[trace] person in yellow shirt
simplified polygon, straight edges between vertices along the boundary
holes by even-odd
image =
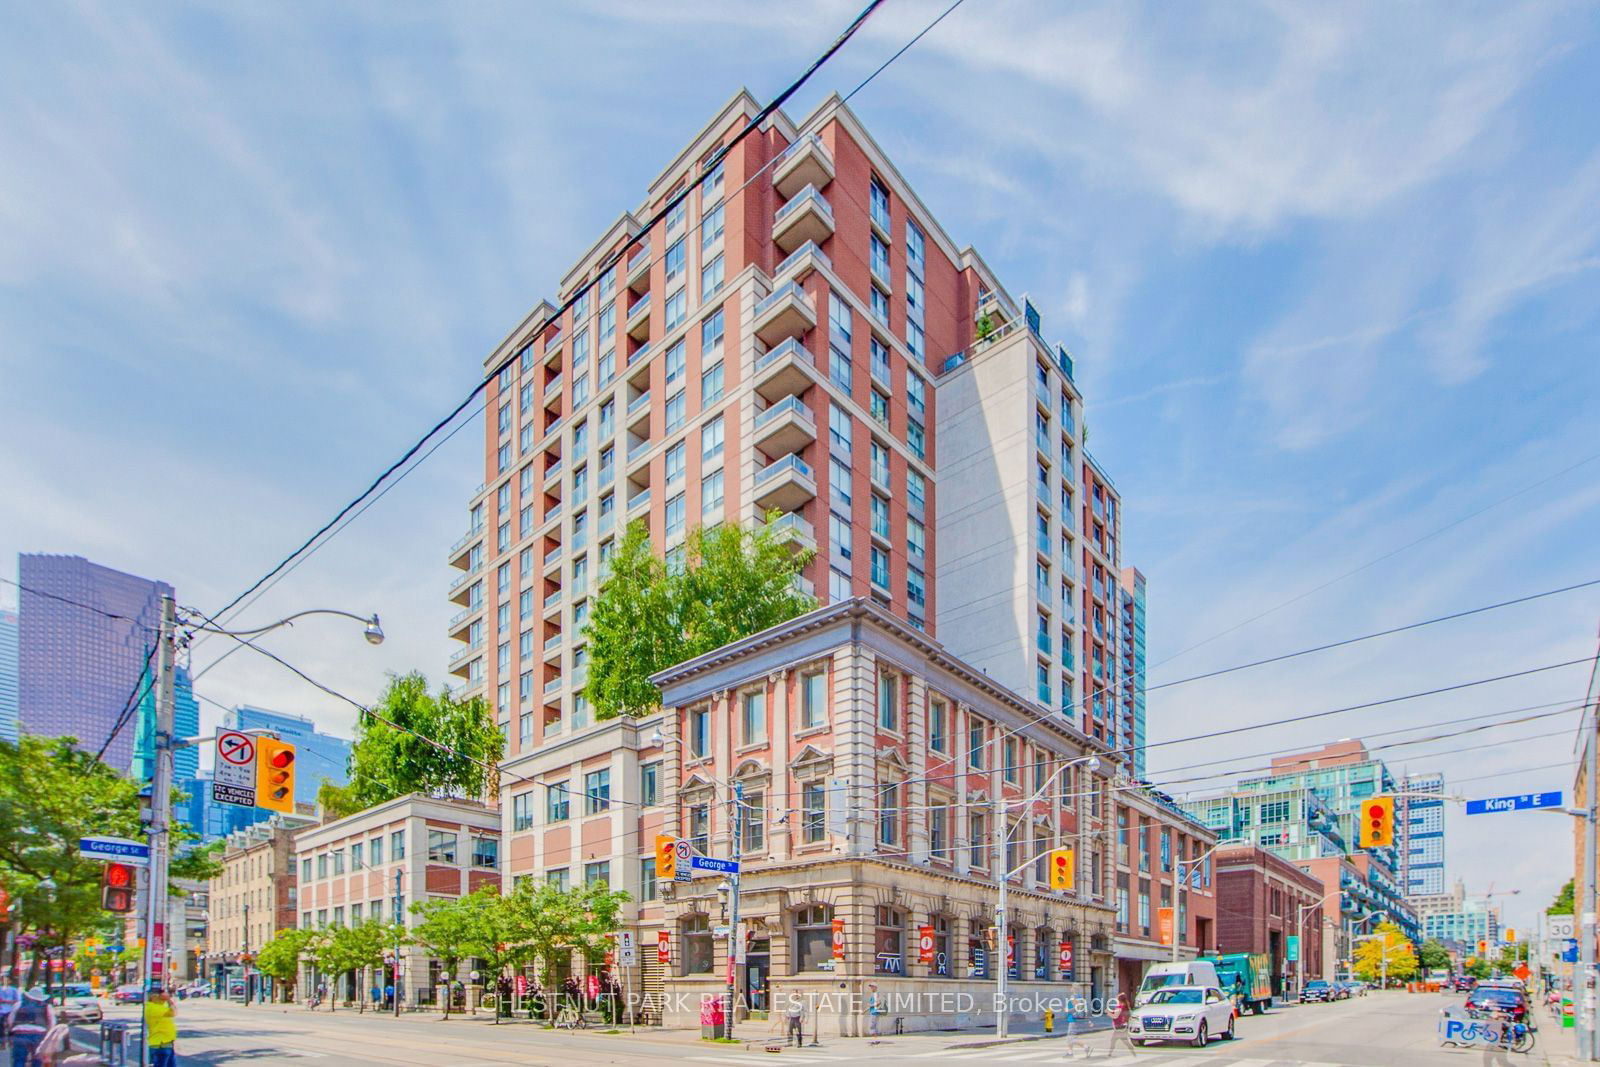
[[[144,1024],[151,1056],[150,1067],[176,1067],[175,1045],[177,1034],[174,1005],[169,994],[160,986],[152,986],[146,995],[143,1011]]]

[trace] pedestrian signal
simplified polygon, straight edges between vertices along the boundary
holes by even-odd
[[[260,738],[257,743],[257,767],[256,806],[292,815],[295,810],[295,777],[296,751],[294,745],[269,738]]]
[[[1359,845],[1366,848],[1394,846],[1394,798],[1390,795],[1371,797],[1360,804],[1360,826]]]
[[[104,868],[102,878],[102,907],[110,912],[125,913],[133,910],[135,881],[133,868],[125,864],[117,863],[107,863]]]
[[[1059,848],[1051,851],[1049,855],[1049,887],[1054,890],[1072,890],[1074,886],[1074,850],[1070,848]]]

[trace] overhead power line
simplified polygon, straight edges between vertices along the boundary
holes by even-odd
[[[8,578],[0,577],[0,582],[10,585],[21,591],[85,610],[111,620],[127,622],[135,627],[154,633],[156,629],[133,617],[109,611],[81,601],[32,587]]]
[[[736,146],[753,133],[815,74],[817,70],[842,48],[885,0],[871,0],[839,36],[802,73],[743,126],[729,141],[714,152],[697,175],[674,194],[598,268],[593,277],[579,285],[567,299],[532,332],[536,336],[568,310],[595,285],[599,277],[626,259],[631,250],[649,235],[650,231],[715,173],[717,166]],[[214,614],[221,616],[290,565],[319,539],[359,506],[478,398],[487,388],[489,382],[516,359],[516,353],[512,353],[481,378],[467,395],[448,414],[433,425],[396,460],[384,469],[368,486],[290,553]]]

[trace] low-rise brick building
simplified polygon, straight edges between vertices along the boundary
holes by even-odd
[[[203,975],[211,981],[219,995],[231,995],[230,979],[248,975],[246,996],[251,1000],[270,998],[270,982],[246,966],[248,957],[253,957],[280,929],[293,928],[297,922],[297,891],[293,841],[295,828],[273,821],[254,825],[229,835],[220,858],[223,871],[209,882],[209,935]]]
[[[1301,977],[1290,957],[1291,937],[1300,937],[1298,957],[1305,962],[1304,980],[1333,977],[1323,965],[1323,931],[1337,913],[1336,903],[1329,909],[1323,882],[1289,861],[1255,845],[1238,844],[1221,846],[1214,855],[1217,884],[1217,952],[1263,954],[1270,958],[1273,994],[1282,997]]]

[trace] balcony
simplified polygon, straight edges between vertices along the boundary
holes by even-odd
[[[468,587],[471,579],[480,573],[483,565],[479,565],[470,567],[451,581],[449,588],[452,597],[458,591]]]
[[[634,495],[627,501],[627,513],[630,517],[636,512],[649,506],[651,490],[647,487]]]
[[[637,245],[628,258],[626,266],[626,283],[629,288],[641,289],[647,286],[649,281],[649,269],[651,264],[650,246],[648,240]]]
[[[543,478],[546,483],[560,474],[563,469],[563,463],[562,459],[558,458],[544,470]]]
[[[470,530],[451,547],[448,556],[450,565],[464,570],[470,566],[470,550],[474,542],[482,536],[485,526],[481,524]]]
[[[547,336],[544,345],[544,354],[547,359],[557,354],[564,339],[564,331],[562,327],[558,326],[553,333]]]
[[[781,516],[768,525],[776,540],[787,545],[795,551],[807,550],[815,552],[817,547],[812,524],[795,511]]]
[[[548,637],[543,644],[543,649],[547,656],[553,652],[558,652],[561,646],[565,634],[558,632]]]
[[[791,454],[769,465],[757,473],[755,479],[755,502],[764,509],[776,508],[786,511],[794,511],[816,496],[815,477],[810,467],[796,455]]]
[[[626,325],[628,335],[637,341],[643,342],[649,338],[650,328],[650,294],[647,292],[629,306],[627,314]]]
[[[548,550],[543,557],[542,569],[546,571],[557,566],[561,563],[563,555],[563,546],[557,545]]]
[[[799,280],[820,266],[832,269],[831,259],[820,248],[815,242],[808,241],[796,249],[780,262],[772,275],[775,283],[785,280]]]
[[[547,507],[540,525],[546,524],[559,519],[563,510],[563,502],[558,501]]]
[[[769,348],[791,338],[798,338],[817,324],[816,311],[811,301],[797,284],[790,282],[781,286],[756,304],[753,317],[756,333]]]
[[[561,687],[563,681],[561,677],[557,676],[546,681],[543,687],[543,691],[545,695],[549,695],[558,691]]]
[[[755,415],[753,441],[757,447],[770,456],[798,451],[816,439],[816,425],[810,409],[795,395],[789,395]]]
[[[481,603],[475,606],[470,606],[456,613],[451,617],[447,629],[448,636],[453,639],[467,642],[471,623],[482,614],[483,607]]]
[[[652,448],[652,442],[647,438],[642,438],[631,442],[627,445],[626,463],[630,470],[636,462],[648,456]]]
[[[835,226],[831,207],[814,186],[808,185],[775,212],[773,228],[773,241],[788,254],[808,241],[820,243],[833,235]]]
[[[555,608],[559,608],[562,600],[562,590],[558,589],[546,596],[543,602],[543,608],[547,612]]]
[[[562,375],[557,375],[547,382],[543,394],[543,400],[548,405],[552,402],[553,398],[559,394],[563,381]]]
[[[809,185],[820,189],[830,183],[835,176],[835,166],[831,154],[817,135],[813,134],[802,138],[789,146],[780,157],[773,171],[773,184],[781,196],[787,198]]]
[[[629,401],[626,413],[627,418],[631,419],[642,411],[648,411],[651,393],[647,390]]]

